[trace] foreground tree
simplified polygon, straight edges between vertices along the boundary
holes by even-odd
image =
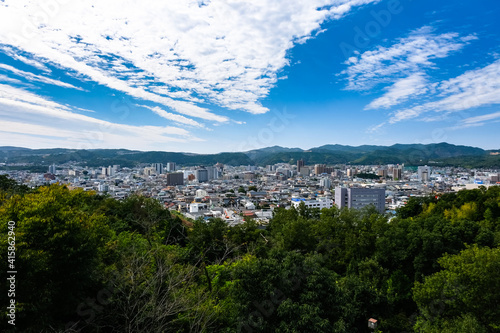
[[[483,331],[496,332],[500,331],[500,248],[491,249],[486,247],[482,248],[473,246],[456,255],[446,255],[438,261],[443,270],[427,277],[423,283],[416,283],[413,291],[414,299],[418,306],[421,314],[415,329],[420,331],[429,332],[444,330],[450,331],[455,327],[462,325],[468,325],[475,328],[479,332]]]
[[[26,332],[39,332],[58,323],[63,323],[72,320],[79,303],[89,295],[95,294],[101,287],[97,273],[102,266],[107,243],[112,237],[113,233],[107,225],[107,220],[105,216],[84,211],[83,207],[91,201],[93,194],[80,191],[70,191],[65,187],[53,185],[49,187],[41,187],[36,192],[22,196],[13,196],[0,207],[0,225],[2,241],[0,247],[1,253],[7,253],[7,221],[16,221],[15,235],[16,251],[15,267],[18,273],[17,278],[16,301],[18,305],[17,314],[18,324],[16,328]],[[7,272],[6,262],[2,261],[2,270]]]

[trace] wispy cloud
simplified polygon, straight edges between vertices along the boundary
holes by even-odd
[[[184,143],[202,141],[185,129],[171,126],[137,126],[114,123],[85,115],[72,112],[71,108],[46,99],[42,97],[22,89],[0,84],[0,116],[2,123],[8,125],[0,127],[0,142],[12,142],[13,138],[18,137],[22,142],[31,140],[31,146],[43,143],[47,146],[54,147],[61,147],[62,143],[68,148],[123,148],[125,141],[128,148],[146,150],[172,148],[172,143]]]
[[[463,74],[454,78],[440,82],[436,87],[436,94],[432,96],[433,101],[417,105],[413,107],[396,111],[390,119],[390,123],[396,123],[400,121],[419,117],[423,114],[430,112],[451,113],[479,107],[489,105],[500,104],[500,60],[498,60],[487,66],[466,72]]]
[[[32,82],[38,82],[46,84],[54,85],[59,86],[65,88],[69,88],[83,91],[83,89],[61,81],[53,79],[43,76],[20,70],[11,66],[3,64],[0,64],[0,69],[3,69],[4,71],[8,71],[17,76],[25,79]]]
[[[12,78],[2,74],[0,74],[0,82],[13,84],[22,85],[23,83],[22,81]]]
[[[411,97],[421,95],[429,91],[429,84],[423,73],[415,73],[406,78],[400,79],[391,86],[386,89],[388,91],[383,96],[374,100],[364,108],[367,109],[375,109],[384,108],[386,109],[403,102],[407,100]]]
[[[197,103],[209,103],[233,110],[241,110],[256,114],[269,111],[260,102],[277,82],[281,70],[290,63],[286,52],[294,46],[314,36],[324,21],[330,19],[339,19],[355,7],[377,2],[380,0],[343,0],[217,1],[160,1],[152,0],[124,2],[120,0],[73,2],[53,6],[49,12],[41,4],[26,0],[6,0],[0,3],[0,42],[31,54],[38,59],[45,59],[58,66],[76,72],[80,76],[120,91],[136,98],[161,104],[180,114],[218,122],[227,122],[230,118],[216,114]]]
[[[492,113],[479,116],[471,117],[461,120],[458,125],[454,126],[448,129],[455,130],[462,129],[472,127],[478,127],[486,125],[488,123],[495,122],[499,122],[500,120],[500,112],[494,112],[496,113]]]
[[[497,112],[489,114],[479,116],[471,117],[463,120],[463,123],[467,124],[480,123],[481,123],[495,119],[500,118],[500,112]]]
[[[137,106],[149,109],[150,110],[162,117],[166,119],[172,120],[172,121],[183,124],[198,127],[204,127],[204,125],[197,122],[193,120],[177,114],[170,113],[164,110],[159,107],[154,107],[143,105],[137,105]]]
[[[12,58],[16,60],[20,61],[28,65],[36,68],[47,73],[51,73],[51,70],[45,65],[40,61],[33,58],[26,58],[28,57],[22,55],[11,47],[7,45],[4,45],[0,43],[0,51],[8,55]]]
[[[388,109],[406,102],[405,107],[390,112],[388,119],[368,129],[368,132],[377,132],[384,126],[414,119],[430,122],[444,120],[452,113],[500,103],[500,59],[486,66],[469,71],[450,79],[440,81],[432,79],[432,71],[437,68],[436,59],[445,58],[467,46],[472,41],[478,38],[472,34],[462,36],[456,32],[436,34],[433,28],[426,26],[410,33],[408,37],[399,39],[396,43],[388,47],[379,46],[373,50],[365,52],[349,59],[346,63],[349,67],[341,74],[346,75],[347,81],[346,89],[362,91],[374,88],[379,85],[384,85],[385,94],[369,103],[364,109]],[[480,118],[472,117],[459,122],[458,128],[481,126],[486,123]]]
[[[417,73],[421,73],[425,68],[431,68],[435,66],[434,59],[444,58],[449,56],[453,52],[460,50],[472,40],[477,38],[473,35],[461,36],[457,33],[434,34],[431,27],[426,26],[414,31],[407,37],[399,39],[397,43],[389,47],[378,46],[375,50],[365,52],[356,56],[349,58],[347,62],[348,68],[341,73],[347,76],[348,83],[346,89],[351,90],[357,90],[361,91],[370,89],[381,83],[385,84],[394,82],[400,79],[405,78]]]

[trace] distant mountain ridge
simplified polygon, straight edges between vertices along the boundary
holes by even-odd
[[[487,151],[480,148],[460,145],[455,145],[443,142],[431,144],[395,144],[391,146],[364,145],[360,146],[351,146],[335,144],[330,144],[305,150],[300,148],[290,148],[278,146],[267,147],[243,152],[227,152],[215,154],[202,154],[155,151],[138,151],[123,149],[105,149],[81,150],[60,148],[48,149],[32,149],[8,146],[0,147],[0,162],[19,163],[31,163],[39,165],[60,164],[72,161],[94,167],[113,164],[119,164],[123,166],[133,166],[141,163],[168,162],[174,162],[180,165],[212,165],[218,162],[231,165],[265,165],[279,163],[294,163],[298,160],[303,159],[306,165],[323,164],[367,164],[371,165],[388,164],[423,165],[425,164],[450,165],[473,167],[500,167],[500,155],[490,154],[498,150]]]
[[[489,155],[486,151],[480,148],[448,144],[443,142],[434,144],[397,144],[390,146],[364,145],[355,147],[351,146],[334,144],[329,145],[325,145],[307,150],[308,151],[296,148],[292,150],[277,146],[273,147],[274,154],[267,153],[270,149],[255,150],[248,152],[256,164],[272,164],[282,162],[287,162],[292,163],[302,158],[306,164],[337,164],[341,163],[360,164],[380,164],[403,163],[413,165],[427,164],[436,160],[440,160],[448,158],[471,156],[483,157]]]

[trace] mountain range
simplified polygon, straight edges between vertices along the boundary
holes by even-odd
[[[31,149],[19,147],[6,146],[0,147],[0,162],[7,163],[27,163],[41,166],[71,162],[94,167],[116,164],[131,167],[141,163],[168,162],[174,162],[180,165],[211,165],[219,162],[224,164],[235,165],[265,165],[279,163],[294,163],[302,158],[306,165],[323,164],[333,165],[338,164],[368,165],[385,164],[428,165],[476,167],[500,168],[500,157],[499,150],[484,150],[480,148],[442,143],[433,144],[397,144],[390,146],[364,145],[355,147],[335,144],[324,145],[306,150],[299,148],[289,148],[278,146],[269,147],[242,152],[229,152],[214,154],[201,154],[153,151],[138,151],[123,149],[103,149],[83,150],[59,148],[49,149]]]

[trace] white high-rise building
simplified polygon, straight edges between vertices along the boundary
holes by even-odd
[[[425,165],[426,166],[419,166],[418,169],[418,179],[423,182],[425,182],[429,181],[431,173],[431,169],[429,166]]]
[[[206,169],[208,173],[208,180],[212,180],[220,178],[219,177],[219,173],[216,167],[212,166],[207,166]]]
[[[325,189],[330,189],[331,187],[331,180],[328,178],[322,178],[320,181],[320,187],[327,188]]]
[[[208,177],[208,173],[207,169],[202,168],[204,169],[199,169],[195,170],[195,176],[197,181],[201,183],[202,182],[206,182],[210,179]]]
[[[109,185],[105,184],[99,184],[98,187],[98,191],[101,192],[108,192],[109,190]]]
[[[55,164],[53,164],[49,166],[49,168],[48,172],[52,174],[55,174],[56,172],[56,168]]]
[[[335,203],[338,208],[343,208],[343,207],[359,209],[369,205],[374,205],[377,210],[382,214],[385,210],[385,189],[361,188],[353,188],[335,187]]]
[[[172,162],[168,162],[166,165],[166,171],[168,172],[172,172],[176,170],[176,163]]]
[[[164,167],[162,163],[154,163],[153,162],[152,167],[155,168],[156,174],[158,174],[159,175],[164,173]]]

